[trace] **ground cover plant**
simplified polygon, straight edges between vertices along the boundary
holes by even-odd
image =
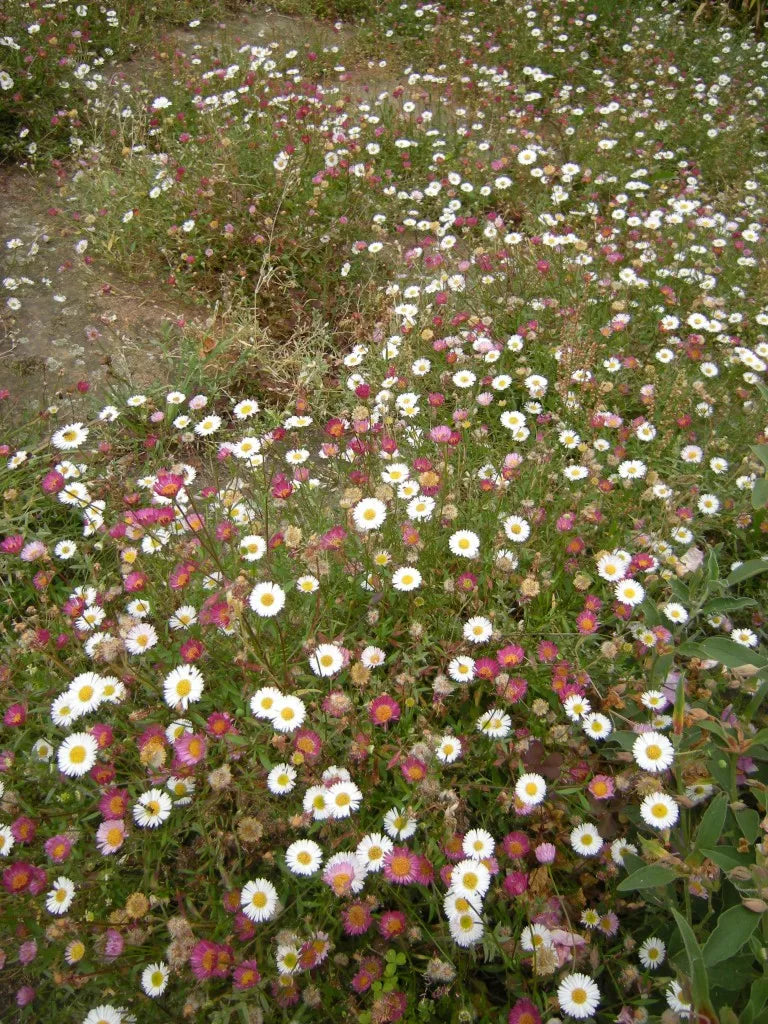
[[[743,29],[683,18],[670,4],[378,4],[358,26],[268,20],[260,13],[216,36],[194,26],[158,42],[140,76],[126,66],[90,91],[66,159],[30,121],[26,159],[53,160],[66,201],[57,212],[78,228],[72,259],[113,261],[224,317],[150,386],[94,395],[85,380],[25,424],[3,419],[2,630],[0,780],[0,994],[11,1020],[158,1021],[542,1022],[760,1022],[768,1005],[768,748],[765,589],[768,482],[768,288],[766,284],[766,46]],[[39,282],[13,268],[24,241],[8,238],[5,315],[18,317]]]

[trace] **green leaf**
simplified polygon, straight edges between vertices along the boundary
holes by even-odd
[[[760,817],[757,811],[747,808],[743,810],[733,812],[740,829],[744,837],[751,843],[755,842],[760,832]]]
[[[727,586],[730,587],[763,572],[768,571],[768,561],[761,558],[748,560],[731,572],[725,581]],[[768,483],[767,480],[762,482]]]
[[[763,680],[751,700],[744,717],[744,721],[751,721],[757,710],[761,707],[763,702],[768,695],[768,678],[764,678],[764,673],[760,673],[758,679],[763,678]]]
[[[747,866],[750,862],[748,856],[740,854],[732,847],[720,847],[716,848],[707,848],[700,851],[703,855],[725,871],[729,871],[736,867]]]
[[[694,842],[695,849],[700,852],[706,847],[715,846],[721,835],[727,811],[728,801],[726,795],[721,793],[714,797],[703,814],[697,830]]]
[[[645,621],[650,627],[658,625],[661,623],[660,615],[655,604],[650,598],[646,597],[639,606],[639,608],[643,615]]]
[[[709,769],[713,778],[725,792],[729,793],[731,785],[731,770],[728,758],[720,754],[715,754],[709,761]]]
[[[742,906],[738,905],[730,908],[719,916],[716,927],[708,939],[703,950],[703,960],[707,967],[711,967],[735,955],[747,942],[761,920],[761,915],[751,912]]]
[[[751,986],[749,1006],[753,1011],[756,1016],[760,1012],[768,1001],[768,977],[763,977],[755,980]]]
[[[768,445],[764,444],[759,445],[749,445],[750,449],[758,458],[766,469],[768,469]]]
[[[751,496],[751,502],[753,509],[762,509],[768,502],[768,479],[757,479],[753,485]]]
[[[740,598],[724,597],[711,600],[701,609],[701,613],[707,615],[711,615],[740,610],[746,608],[755,606],[757,602],[754,599],[746,597]]]
[[[618,891],[625,892],[664,886],[678,878],[676,872],[660,865],[647,865],[627,876],[617,887]]]
[[[710,549],[707,554],[705,565],[706,575],[707,579],[710,584],[716,582],[719,578],[719,568],[717,555],[717,551],[714,549]]]
[[[651,668],[649,681],[652,686],[656,684],[663,684],[673,665],[674,656],[674,652],[669,652],[656,658],[653,663]]]
[[[693,1006],[694,1010],[699,1010],[709,1002],[709,991],[706,965],[704,961],[702,950],[688,921],[674,908],[670,908],[683,941],[689,965]]]
[[[763,667],[768,665],[768,659],[765,655],[751,650],[725,637],[709,637],[697,643],[690,642],[682,645],[678,650],[680,654],[690,657],[694,657],[706,660],[716,660],[728,668],[738,668],[748,664]]]

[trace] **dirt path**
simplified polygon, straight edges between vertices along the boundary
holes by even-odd
[[[164,353],[170,343],[164,326],[206,320],[211,310],[186,305],[156,281],[130,279],[88,251],[88,225],[74,219],[66,179],[0,166],[0,390],[11,392],[0,407],[15,422],[38,413],[83,380],[102,393],[114,379],[128,380],[137,390],[163,372]],[[355,30],[267,11],[242,13],[216,25],[170,31],[157,42],[156,55],[166,56],[174,51],[202,54],[245,45],[262,45],[277,42],[280,46],[343,47]],[[154,62],[150,54],[119,66],[109,75],[108,88],[116,91],[151,86]],[[359,99],[394,86],[385,73],[372,77],[369,70],[366,74],[341,73],[335,84],[337,91]]]
[[[155,375],[164,324],[179,324],[201,316],[200,311],[180,303],[151,282],[128,281],[115,270],[89,258],[88,251],[78,252],[78,243],[88,238],[88,232],[68,214],[66,190],[58,187],[53,177],[37,178],[19,169],[0,169],[0,288],[0,388],[11,391],[9,401],[16,414],[31,414],[47,407],[60,394],[83,380],[100,389],[117,377],[141,384]]]

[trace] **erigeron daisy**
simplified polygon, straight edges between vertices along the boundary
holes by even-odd
[[[753,648],[757,646],[758,642],[758,637],[752,630],[744,628],[736,628],[729,634],[731,640],[740,645],[747,648]]]
[[[258,535],[249,535],[242,538],[239,544],[239,549],[241,556],[245,561],[252,562],[260,560],[267,550],[267,545],[265,539]]]
[[[489,619],[482,616],[474,616],[465,623],[463,629],[464,638],[469,642],[477,644],[483,643],[491,637],[493,630],[493,626]]]
[[[357,857],[368,872],[377,872],[382,869],[386,855],[392,851],[393,843],[391,839],[379,833],[368,833],[359,843],[355,852]]]
[[[67,560],[73,557],[77,552],[77,546],[73,541],[67,540],[62,540],[55,545],[54,550],[55,556],[63,560]]]
[[[415,818],[403,810],[397,808],[393,808],[385,814],[383,822],[385,831],[393,839],[406,839],[411,837],[416,831],[418,823]]]
[[[681,604],[674,602],[670,602],[661,606],[662,611],[668,620],[676,624],[683,624],[688,621],[689,615],[688,611]]]
[[[73,679],[65,695],[71,702],[74,714],[78,717],[96,709],[101,702],[103,690],[103,683],[101,678],[97,673],[87,672],[80,674]]]
[[[437,746],[435,751],[435,755],[439,761],[447,764],[451,764],[459,758],[462,752],[462,746],[460,740],[453,736],[447,735],[442,737]]]
[[[366,532],[378,529],[384,522],[386,518],[386,506],[382,500],[375,498],[368,498],[360,501],[353,507],[353,520],[356,527],[359,531]]]
[[[483,907],[482,896],[472,896],[449,889],[443,899],[443,909],[446,915],[450,919],[471,910],[480,913]]]
[[[311,840],[298,840],[289,845],[285,852],[286,862],[289,869],[293,874],[301,876],[310,876],[318,871],[322,864],[323,857],[321,847],[315,842]]]
[[[334,644],[319,644],[309,660],[310,668],[315,675],[323,677],[329,677],[335,675],[342,667],[344,663],[344,658],[339,647]]]
[[[330,816],[335,819],[348,818],[352,813],[357,811],[362,801],[362,792],[352,781],[338,781],[328,788],[328,799],[330,810]]]
[[[408,518],[414,521],[427,521],[431,518],[436,506],[434,498],[427,496],[423,496],[419,495],[411,500],[407,506],[406,511]]]
[[[98,751],[98,741],[88,733],[73,733],[64,740],[57,753],[57,761],[59,769],[65,774],[72,777],[79,777],[85,775],[95,764]]]
[[[544,778],[540,775],[533,773],[528,773],[521,776],[518,780],[515,786],[515,794],[522,804],[529,806],[535,806],[542,802],[545,798],[547,789]]]
[[[684,1019],[689,1019],[693,1011],[693,1006],[691,1001],[684,994],[681,984],[675,980],[670,983],[665,993],[668,1005],[672,1011]]]
[[[66,913],[70,907],[74,899],[75,893],[75,886],[71,879],[65,876],[61,876],[55,880],[51,889],[48,893],[46,899],[46,908],[49,913],[56,915],[62,915]]]
[[[476,726],[477,730],[492,738],[506,738],[512,730],[512,724],[510,716],[501,710],[495,708],[486,712],[477,719]]]
[[[82,714],[75,707],[75,702],[69,693],[63,693],[51,703],[51,717],[54,724],[61,727],[65,727],[73,723]]]
[[[450,890],[470,898],[483,897],[489,889],[491,878],[488,868],[478,859],[465,859],[455,864],[452,869],[450,879]]]
[[[641,702],[645,708],[655,711],[661,711],[669,702],[667,698],[662,691],[654,690],[643,691],[641,698]]]
[[[468,947],[480,941],[484,933],[482,921],[479,915],[470,909],[463,913],[449,919],[449,929],[452,937],[457,944],[463,947]]]
[[[175,631],[188,628],[196,623],[197,619],[197,613],[195,608],[189,604],[178,608],[174,614],[170,617],[168,624],[170,629]]]
[[[600,1003],[600,992],[598,987],[589,976],[579,973],[574,973],[569,975],[560,982],[557,992],[557,997],[561,1010],[568,1015],[578,1019],[585,1019],[592,1016]]]
[[[618,601],[631,607],[638,605],[643,601],[645,594],[644,588],[633,579],[624,579],[617,583],[614,590],[615,595]]]
[[[449,539],[449,549],[455,555],[466,558],[472,558],[476,556],[479,550],[480,542],[478,535],[471,531],[464,530],[454,532]]]
[[[150,650],[157,645],[158,640],[158,636],[156,631],[152,625],[148,623],[139,623],[129,629],[125,636],[124,645],[129,654],[134,655],[140,655]]]
[[[379,648],[374,646],[368,646],[362,652],[360,658],[363,665],[368,669],[379,667],[384,664],[386,657],[385,652]]]
[[[610,848],[611,858],[617,866],[624,866],[624,858],[626,854],[637,855],[638,851],[637,847],[633,844],[623,839],[615,839]]]
[[[4,857],[9,855],[16,841],[10,826],[6,825],[0,825],[0,857]]]
[[[623,559],[612,553],[601,556],[597,562],[597,572],[600,577],[610,582],[622,581],[626,573],[628,563]]]
[[[166,783],[166,787],[174,798],[175,806],[186,806],[191,804],[195,786],[194,778],[184,778],[176,776],[170,776]]]
[[[146,995],[155,998],[163,994],[167,986],[169,978],[169,968],[164,962],[157,962],[147,966],[143,971],[141,977],[141,986]]]
[[[467,832],[464,837],[462,843],[462,849],[466,857],[473,859],[482,860],[493,855],[495,847],[495,842],[491,834],[487,831],[483,829],[472,829]]]
[[[252,921],[258,923],[270,920],[275,914],[278,903],[278,894],[272,883],[263,878],[258,878],[246,883],[242,889],[240,896],[243,913]]]
[[[563,703],[563,708],[568,718],[575,722],[578,721],[591,711],[591,705],[588,699],[577,694],[571,694]]]
[[[594,739],[603,740],[607,738],[612,731],[612,725],[609,719],[604,715],[600,713],[593,712],[583,716],[581,720],[582,727],[587,735]]]
[[[409,592],[419,588],[422,582],[422,575],[417,569],[410,567],[402,567],[395,570],[392,576],[392,585],[394,589],[400,592]]]
[[[643,819],[648,825],[656,829],[664,829],[674,827],[679,817],[679,807],[673,798],[661,792],[656,792],[645,797],[641,803],[640,812]]]
[[[303,809],[306,813],[311,813],[315,821],[325,820],[331,816],[331,811],[330,802],[328,796],[328,789],[324,786],[313,786],[308,788],[304,795],[302,803]]]
[[[293,732],[300,727],[306,717],[306,706],[300,698],[290,695],[281,695],[280,699],[276,701],[269,717],[273,727],[277,731],[283,733]]]
[[[157,789],[151,789],[139,797],[133,808],[133,817],[139,827],[157,828],[166,821],[170,815],[173,805],[170,796],[161,790]]]
[[[279,763],[272,768],[268,774],[267,779],[267,786],[270,792],[276,795],[283,795],[290,792],[294,789],[297,775],[296,769],[291,765],[287,763]]]
[[[527,521],[521,517],[512,514],[505,519],[503,525],[504,531],[508,539],[516,543],[522,543],[530,536],[530,527]]]
[[[78,449],[84,443],[87,438],[89,433],[88,428],[84,427],[82,422],[76,422],[63,427],[54,434],[51,439],[51,443],[55,449],[66,451]]]
[[[638,955],[642,964],[646,969],[655,970],[664,962],[666,954],[666,947],[664,942],[660,939],[652,937],[645,940],[638,951]]]
[[[458,656],[450,661],[447,668],[448,675],[453,680],[457,682],[469,682],[475,677],[475,660],[468,656]]]
[[[31,752],[33,757],[37,760],[45,763],[49,761],[53,755],[53,746],[46,740],[41,738],[34,743]]]
[[[193,665],[182,665],[171,671],[166,677],[163,684],[163,693],[165,702],[172,708],[181,707],[184,711],[192,703],[197,702],[201,697],[204,687],[204,679],[200,671]]]
[[[588,823],[585,823],[574,828],[570,834],[570,842],[574,851],[584,856],[594,856],[598,854],[603,845],[603,840],[594,826]]]
[[[274,617],[281,611],[285,604],[286,596],[285,592],[278,584],[271,582],[263,582],[254,587],[249,597],[249,604],[252,610],[261,617]]]
[[[102,1004],[89,1011],[81,1024],[128,1024],[128,1020],[133,1020],[123,1008],[117,1008],[109,1004]]]
[[[170,743],[174,743],[183,736],[194,731],[194,727],[190,721],[185,719],[178,719],[173,722],[166,728],[165,733],[166,737]]]
[[[217,431],[221,425],[221,418],[213,413],[200,421],[194,428],[194,433],[201,437],[206,437],[211,435]]]
[[[296,590],[301,593],[308,594],[315,593],[319,588],[319,581],[314,575],[305,575],[298,578],[296,582]]]
[[[638,766],[644,770],[656,773],[666,770],[674,761],[674,749],[670,741],[664,736],[657,732],[650,732],[639,735],[633,744],[632,753]]]
[[[686,787],[684,793],[685,797],[694,805],[701,803],[710,797],[714,791],[714,787],[711,783],[701,782],[697,782]]]
[[[542,924],[535,923],[525,927],[522,931],[520,937],[520,943],[523,950],[527,952],[534,952],[540,949],[554,946],[554,939],[549,928]]]

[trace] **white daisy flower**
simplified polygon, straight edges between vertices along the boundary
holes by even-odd
[[[64,740],[57,753],[57,761],[59,769],[65,774],[72,777],[79,777],[85,775],[93,766],[96,762],[98,750],[98,741],[88,733],[73,733]]]
[[[660,939],[652,937],[645,940],[638,951],[638,955],[642,964],[646,969],[655,970],[664,962],[666,955],[666,947],[664,942]]]
[[[155,998],[163,994],[167,986],[170,972],[168,966],[162,962],[157,962],[147,966],[143,971],[141,977],[141,986],[146,995]]]
[[[261,617],[274,617],[281,611],[285,604],[286,596],[285,592],[278,584],[271,582],[265,582],[256,585],[251,592],[249,599],[249,604],[252,610]]]
[[[435,750],[435,755],[440,762],[450,764],[457,760],[461,756],[462,750],[461,740],[453,736],[447,735],[441,738]]]
[[[557,992],[557,997],[561,1010],[568,1015],[578,1019],[584,1019],[593,1016],[600,1002],[600,992],[598,987],[589,976],[577,972],[569,975],[560,982]]]
[[[357,857],[368,872],[378,872],[383,868],[384,858],[393,849],[394,845],[391,839],[379,833],[368,833],[359,843],[355,852]]]
[[[241,904],[243,912],[250,920],[257,923],[269,920],[274,916],[278,903],[278,897],[276,889],[267,879],[258,878],[246,883],[241,892]]]
[[[311,840],[299,840],[292,843],[286,850],[285,854],[287,866],[293,874],[301,876],[309,876],[317,872],[322,864],[322,849],[317,843]]]
[[[632,752],[637,764],[644,770],[656,773],[661,772],[670,767],[674,759],[674,749],[672,744],[663,734],[656,732],[649,732],[638,736],[633,745]]]
[[[476,533],[466,530],[460,530],[451,535],[449,539],[449,547],[451,552],[455,555],[466,558],[472,558],[476,556],[479,550],[480,544],[480,540]]]
[[[168,794],[158,789],[151,789],[140,796],[133,808],[133,817],[139,827],[146,827],[153,828],[158,827],[166,821],[170,815],[172,807],[172,800]]]
[[[190,704],[199,701],[204,688],[204,679],[200,671],[193,665],[183,665],[174,669],[166,676],[163,684],[164,698],[169,707],[174,708],[180,707],[185,711]]]
[[[676,802],[669,796],[661,792],[656,792],[645,797],[641,804],[640,811],[643,820],[650,826],[656,829],[664,829],[674,827],[679,817],[679,808]]]
[[[491,834],[487,831],[483,829],[472,829],[467,832],[464,837],[462,843],[462,850],[467,858],[481,860],[493,856],[495,846],[495,842]]]
[[[579,853],[584,856],[594,856],[598,854],[603,845],[603,840],[594,826],[588,823],[585,823],[574,828],[570,834],[570,843],[575,852]]]
[[[65,876],[61,876],[55,880],[51,889],[48,893],[46,899],[46,908],[49,913],[56,915],[62,915],[66,913],[70,907],[74,899],[75,893],[75,886],[71,879]]]
[[[339,672],[345,662],[341,650],[336,644],[319,644],[308,661],[312,671],[316,676],[327,677],[332,676]]]
[[[368,498],[362,500],[355,505],[353,511],[353,520],[357,529],[363,532],[376,530],[383,524],[386,518],[386,505],[378,498]]]
[[[295,768],[291,765],[287,763],[279,763],[272,768],[268,774],[267,779],[267,785],[270,792],[276,795],[283,795],[292,791],[295,787],[297,773]]]
[[[521,803],[527,806],[535,806],[542,802],[545,798],[547,789],[545,780],[541,775],[533,773],[528,773],[521,776],[518,780],[515,787],[515,793]]]

